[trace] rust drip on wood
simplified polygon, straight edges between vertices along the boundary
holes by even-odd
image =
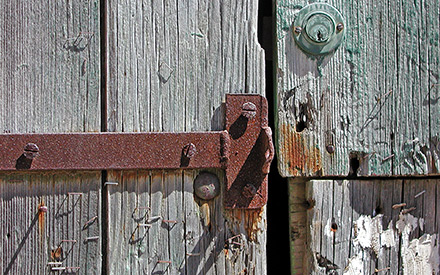
[[[320,150],[315,146],[308,144],[307,143],[302,134],[296,132],[290,124],[284,124],[281,128],[280,136],[284,137],[284,144],[280,144],[280,150],[281,160],[288,165],[289,174],[298,176],[307,175],[314,175],[318,176],[322,174],[322,163]]]
[[[237,209],[231,210],[227,210],[227,218],[229,222],[243,226],[248,237],[248,241],[253,242],[257,240],[258,233],[264,232],[265,228],[260,227],[262,218],[264,217],[264,213],[263,208],[258,209],[251,209],[243,210]]]
[[[45,203],[46,202],[42,201],[41,202],[38,206],[38,223],[40,242],[42,242],[43,241],[45,225],[45,215],[47,211],[47,206],[46,208]],[[46,210],[44,210],[45,208]]]

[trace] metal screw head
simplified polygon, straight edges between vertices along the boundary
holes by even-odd
[[[46,213],[48,210],[47,206],[41,205],[40,207],[39,205],[38,211],[44,213]]]
[[[37,145],[33,143],[29,143],[25,146],[24,151],[24,153],[23,153],[26,158],[31,160],[35,158],[39,155],[39,149]]]
[[[242,109],[242,115],[247,118],[250,119],[254,118],[256,116],[256,112],[257,108],[255,104],[251,102],[247,102],[243,104]]]
[[[335,152],[335,148],[334,145],[330,144],[326,146],[326,149],[328,153],[333,154]]]
[[[194,191],[197,197],[203,200],[210,200],[216,197],[220,192],[220,185],[218,177],[214,174],[206,172],[203,172],[198,175],[194,181]]]
[[[197,153],[196,146],[194,144],[190,143],[186,145],[183,148],[183,155],[188,158],[190,159],[191,158]]]
[[[256,195],[257,191],[256,187],[254,185],[250,184],[246,184],[242,191],[242,195],[247,198],[252,198]]]
[[[336,28],[338,31],[342,31],[344,28],[344,27],[343,23],[338,23],[336,27]]]
[[[296,34],[300,34],[302,32],[302,28],[300,26],[296,26],[294,29],[294,31]]]

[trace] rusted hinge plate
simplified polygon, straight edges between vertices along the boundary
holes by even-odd
[[[226,182],[225,204],[226,208],[261,208],[267,202],[267,178],[268,168],[273,157],[273,148],[270,129],[267,125],[267,102],[265,98],[259,95],[226,95],[226,131],[182,133],[71,133],[49,134],[0,134],[0,171],[91,170],[130,169],[180,169],[221,168],[226,169]]]

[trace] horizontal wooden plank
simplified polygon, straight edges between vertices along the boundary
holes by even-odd
[[[295,249],[299,243],[293,242],[292,256],[297,260],[304,259],[303,274],[326,274],[333,270],[344,272],[348,274],[371,274],[385,271],[389,274],[406,274],[437,274],[440,269],[440,247],[438,243],[440,228],[437,221],[439,205],[437,197],[440,184],[440,179],[420,179],[390,180],[313,180],[305,183],[306,192],[304,200],[310,203],[310,207],[307,211],[307,223],[297,235],[307,234],[307,251],[300,253],[303,249]],[[290,182],[291,190],[298,189],[298,183]],[[295,262],[293,269],[298,269],[299,264]],[[292,223],[291,230],[299,230]]]
[[[365,0],[359,1],[326,1],[340,11],[345,18],[345,39],[339,49],[326,56],[314,56],[304,53],[295,42],[292,29],[296,14],[311,1],[298,0],[280,1],[276,2],[276,35],[277,55],[276,68],[277,82],[276,105],[279,170],[283,176],[344,176],[349,174],[366,175],[402,175],[439,174],[440,160],[439,71],[439,2],[435,0],[419,2],[400,1],[391,5],[388,1]]]

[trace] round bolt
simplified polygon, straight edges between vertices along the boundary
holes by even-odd
[[[39,155],[39,149],[37,145],[33,143],[29,143],[25,146],[24,151],[24,153],[23,153],[26,158],[31,160],[35,158]]]
[[[250,119],[254,118],[256,115],[256,111],[257,109],[255,104],[251,102],[247,102],[243,104],[242,109],[242,115],[247,118]]]
[[[250,184],[246,184],[242,191],[242,195],[247,198],[252,198],[256,195],[257,191],[256,187],[254,185]]]
[[[338,23],[336,27],[337,31],[341,31],[345,28],[344,27],[343,23]]]
[[[183,154],[185,157],[190,159],[191,158],[197,153],[196,146],[194,144],[190,143],[186,145],[183,148]]]
[[[328,153],[333,154],[335,152],[335,148],[334,145],[330,144],[326,146],[326,149]]]
[[[44,213],[46,213],[48,211],[47,206],[41,205],[40,207],[39,205],[38,211]]]
[[[302,28],[300,26],[296,26],[294,29],[294,31],[296,34],[300,34],[302,32]]]
[[[220,189],[220,185],[218,177],[214,174],[206,172],[203,172],[198,175],[194,181],[194,191],[197,197],[203,200],[210,200],[214,198],[219,195]]]

